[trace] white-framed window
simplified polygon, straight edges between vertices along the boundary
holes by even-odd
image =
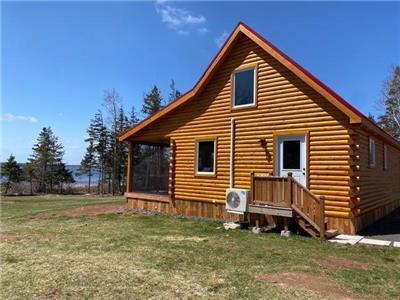
[[[376,144],[374,139],[373,138],[369,138],[369,166],[370,168],[374,168],[376,165]]]
[[[387,144],[384,144],[383,147],[383,170],[387,170],[388,168],[388,149]]]
[[[252,106],[256,104],[256,67],[250,67],[245,69],[235,70],[232,77],[233,82],[232,99],[232,107],[234,108],[241,107]]]
[[[216,139],[212,138],[208,139],[200,139],[196,140],[196,150],[195,173],[199,175],[215,175],[216,171]]]

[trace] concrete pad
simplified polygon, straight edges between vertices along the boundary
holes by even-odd
[[[364,238],[359,241],[359,244],[373,245],[384,246],[389,246],[392,242],[390,241],[380,240],[365,238]]]
[[[394,242],[393,245],[395,247],[399,247],[400,249],[400,242]]]
[[[328,240],[329,242],[341,244],[347,244],[354,245],[359,241],[357,240],[350,240],[338,239],[335,238]]]
[[[335,239],[346,240],[357,240],[357,241],[361,240],[364,236],[356,235],[340,234],[336,236],[335,235]]]

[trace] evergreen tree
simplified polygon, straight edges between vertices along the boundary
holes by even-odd
[[[24,180],[28,181],[30,184],[30,193],[32,196],[33,192],[33,183],[35,176],[35,168],[33,163],[32,162],[28,162],[24,164],[23,168],[23,172]]]
[[[368,117],[371,121],[376,122],[374,115],[373,116],[370,112],[368,115]]]
[[[92,119],[89,127],[88,132],[89,138],[93,139],[94,148],[95,154],[96,166],[98,170],[99,175],[98,182],[98,194],[104,194],[104,190],[105,178],[106,173],[105,173],[107,153],[109,144],[109,138],[108,131],[104,123],[102,114],[100,110],[98,110],[95,115],[94,119]]]
[[[128,147],[127,143],[117,141],[117,151],[116,155],[118,164],[117,167],[117,180],[118,192],[122,194],[124,185],[125,185],[124,180],[127,168]],[[126,116],[122,107],[120,107],[118,121],[118,126],[117,131],[118,135],[122,134],[125,131],[131,127],[131,120]],[[131,114],[131,118],[133,119]]]
[[[139,118],[138,117],[134,106],[132,106],[132,107],[129,118],[129,126],[131,127],[135,125],[139,122]]]
[[[150,92],[144,96],[144,99],[142,108],[142,112],[146,117],[151,115],[161,109],[162,105],[162,100],[161,93],[159,89],[156,85],[154,85]]]
[[[172,78],[171,81],[170,86],[169,101],[170,102],[181,96],[181,92],[177,89],[176,90],[175,82]]]
[[[94,141],[90,136],[89,139],[84,140],[90,144],[87,146],[85,154],[80,164],[79,173],[80,174],[86,174],[88,177],[88,193],[92,192],[91,191],[91,179],[93,175],[93,171],[95,167],[96,162],[95,157],[95,152]]]
[[[116,146],[116,140],[115,140],[113,135],[110,130],[107,130],[107,136],[108,142],[106,151],[104,172],[106,177],[105,182],[107,185],[107,193],[113,193],[114,195],[114,186],[113,188],[114,180],[114,162],[116,161],[114,153],[114,150]]]
[[[6,162],[2,165],[1,172],[1,176],[5,178],[6,178],[5,184],[5,194],[7,195],[9,189],[12,183],[16,183],[19,182],[22,174],[22,171],[20,167],[15,159],[15,158],[16,157],[11,154]]]
[[[75,181],[72,172],[66,168],[66,166],[64,163],[60,162],[54,168],[54,184],[58,185],[58,192],[61,193],[63,192],[63,184],[74,183]]]
[[[389,79],[385,83],[382,93],[382,103],[384,107],[384,111],[383,115],[379,116],[378,120],[378,124],[380,125],[387,131],[397,139],[400,140],[400,66],[396,65],[398,66],[393,67],[393,73]]]
[[[33,165],[35,169],[38,174],[39,184],[39,192],[47,192],[49,187],[51,193],[53,189],[55,171],[54,169],[57,165],[57,164],[61,163],[64,152],[63,150],[63,146],[58,142],[58,138],[54,134],[50,127],[44,127],[40,133],[36,144],[32,147],[33,153],[29,160]]]
[[[132,151],[133,155],[132,160],[133,165],[135,165],[136,166],[141,159],[141,155],[142,149],[139,144],[134,144],[132,147]],[[139,121],[139,119],[136,113],[134,106],[132,106],[132,109],[130,115],[129,122],[129,126],[132,127],[136,125]],[[126,170],[124,170],[124,175],[126,174]],[[126,176],[122,177],[125,178],[125,177]],[[126,167],[127,169],[127,164]],[[125,182],[124,185],[126,184]]]

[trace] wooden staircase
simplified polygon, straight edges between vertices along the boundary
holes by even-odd
[[[250,213],[254,213],[272,215],[287,218],[291,218],[307,233],[314,237],[325,238],[326,226],[324,210],[324,197],[315,195],[305,187],[298,182],[293,178],[290,172],[287,177],[282,177],[263,175],[258,175],[252,172],[251,177],[251,197],[248,209]]]

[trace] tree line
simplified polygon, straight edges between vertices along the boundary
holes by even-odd
[[[87,145],[85,153],[80,165],[80,172],[89,178],[88,189],[88,193],[92,192],[92,179],[95,173],[97,174],[96,192],[99,194],[109,193],[114,195],[123,193],[126,183],[126,179],[125,175],[127,170],[128,147],[127,143],[119,142],[118,137],[125,131],[138,123],[140,119],[135,107],[133,105],[129,114],[126,114],[121,102],[121,97],[115,89],[104,91],[103,104],[105,111],[105,117],[101,109],[98,110],[90,121],[85,141]],[[167,102],[164,101],[159,88],[155,85],[144,96],[141,111],[142,117],[145,118],[156,112],[168,103],[181,95],[180,91],[176,88],[174,80],[171,80],[170,86],[170,90]],[[148,150],[134,146],[135,160],[140,160],[141,153],[149,152]]]
[[[23,184],[28,184],[28,189],[31,194],[38,193],[61,193],[66,191],[65,187],[75,182],[74,175],[86,175],[89,181],[87,188],[88,193],[94,192],[92,188],[93,176],[97,175],[96,193],[101,194],[121,194],[124,190],[128,151],[127,144],[118,141],[118,136],[123,132],[136,124],[140,121],[140,116],[133,105],[130,112],[126,113],[122,105],[122,100],[119,93],[114,89],[104,91],[103,102],[104,111],[98,108],[87,129],[86,149],[77,174],[73,174],[63,162],[64,148],[50,127],[43,128],[38,137],[36,143],[32,148],[32,153],[25,164],[18,164],[13,154],[1,165],[2,193],[7,194],[12,187],[16,191],[20,191]],[[180,91],[176,88],[174,80],[171,80],[168,98],[165,102],[156,84],[144,96],[141,111],[143,119],[147,117],[160,109],[168,103],[181,95]],[[136,158],[138,155],[139,151],[136,151]]]
[[[1,181],[4,188],[4,193],[7,194],[10,188],[14,185],[14,189],[18,190],[20,188],[19,184],[25,182],[29,183],[29,190],[31,195],[35,192],[44,193],[63,193],[65,185],[75,182],[72,172],[67,169],[63,161],[64,149],[50,127],[44,127],[37,138],[37,142],[32,148],[32,153],[27,162],[21,166],[15,159],[15,156],[11,154],[6,162],[2,164],[2,169],[1,176],[5,179]]]

